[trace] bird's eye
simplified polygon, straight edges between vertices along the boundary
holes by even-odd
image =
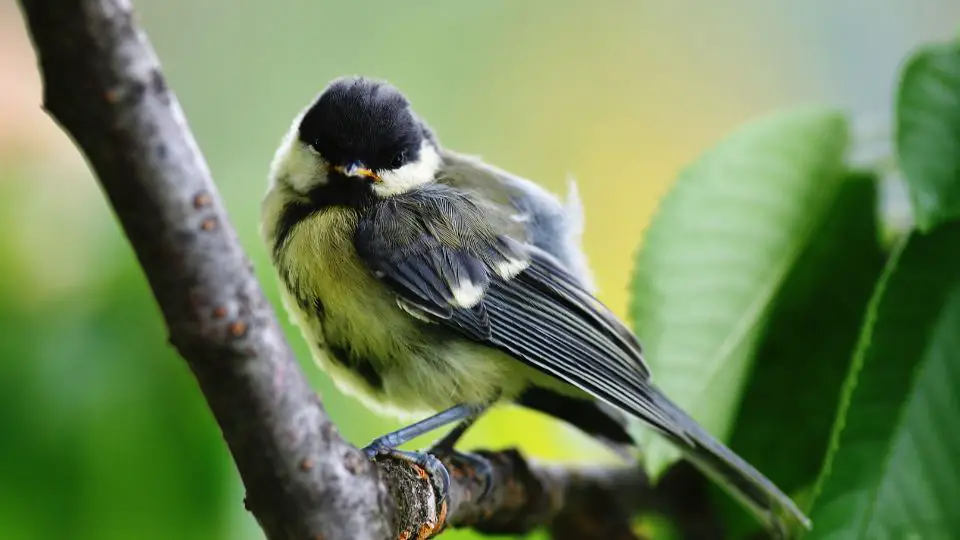
[[[399,168],[405,164],[407,160],[407,155],[406,150],[402,150],[394,154],[391,162],[391,166],[395,168]]]
[[[316,154],[320,155],[319,145],[320,147],[320,143],[319,141],[315,141],[308,145],[309,150]]]

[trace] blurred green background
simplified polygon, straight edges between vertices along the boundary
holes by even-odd
[[[918,42],[953,35],[960,8],[954,0],[732,1],[709,3],[692,0],[579,2],[573,0],[372,2],[184,0],[142,0],[135,3],[213,171],[235,223],[269,294],[276,301],[276,284],[257,234],[258,207],[271,154],[294,114],[334,76],[353,73],[387,78],[400,87],[450,148],[481,155],[500,166],[562,191],[569,174],[578,179],[588,218],[585,242],[604,301],[623,316],[631,261],[648,218],[679,168],[740,122],[780,106],[815,101],[842,105],[866,121],[888,110],[898,61]],[[0,539],[260,539],[254,520],[242,510],[242,490],[217,429],[186,367],[170,350],[156,307],[128,247],[80,154],[39,108],[41,88],[29,42],[13,0],[1,0],[0,11],[0,332]],[[610,458],[573,430],[528,412],[505,408],[488,416],[468,435],[466,446],[519,446],[540,457],[576,461]],[[311,364],[299,335],[287,325],[289,337],[344,435],[358,445],[393,427],[337,392]],[[450,532],[444,538],[471,538],[470,532]]]

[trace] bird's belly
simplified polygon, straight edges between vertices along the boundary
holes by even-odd
[[[517,362],[499,351],[458,337],[436,325],[415,319],[400,309],[393,294],[369,272],[357,256],[352,241],[350,215],[329,213],[310,218],[298,225],[290,237],[281,267],[281,277],[285,287],[284,303],[302,332],[316,361],[343,392],[357,397],[372,410],[402,417],[421,415],[463,403],[481,403],[497,397],[512,397],[521,391],[525,378],[519,375]]]
[[[416,328],[420,324],[394,306],[379,311],[379,316],[360,325],[358,316],[339,317],[337,311],[363,308],[358,304],[325,304],[328,308],[322,319],[295,307],[291,309],[317,363],[343,393],[356,397],[374,412],[405,419],[416,418],[463,403],[484,403],[501,397],[510,398],[519,394],[525,385],[522,365],[500,351],[455,337],[437,337],[435,329]]]

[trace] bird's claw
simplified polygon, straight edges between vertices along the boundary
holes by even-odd
[[[414,453],[422,459],[416,463],[424,468],[429,475],[432,484],[437,493],[438,507],[446,504],[450,488],[451,479],[448,471],[445,465],[434,455],[427,453]]]
[[[458,452],[454,450],[440,447],[434,447],[429,450],[429,454],[458,461],[465,464],[472,471],[482,484],[483,488],[477,500],[483,500],[491,491],[493,482],[493,467],[489,461],[481,455],[467,452]]]
[[[412,464],[418,467],[427,474],[436,494],[438,508],[446,507],[451,481],[447,468],[435,455],[428,453],[407,451],[391,448],[378,438],[362,450],[369,460],[375,460],[380,456],[390,456]]]
[[[479,500],[485,499],[489,494],[492,488],[493,482],[493,467],[488,459],[478,454],[465,453],[460,455],[473,464],[474,470],[483,485]]]

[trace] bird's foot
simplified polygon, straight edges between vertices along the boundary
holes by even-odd
[[[444,526],[448,504],[448,496],[450,488],[450,476],[446,466],[442,463],[438,457],[430,453],[407,451],[390,447],[382,438],[376,440],[362,450],[369,459],[374,461],[380,456],[389,456],[413,464],[418,475],[430,482],[436,495],[437,505],[439,518],[436,527],[440,528]]]
[[[429,454],[445,460],[452,465],[451,474],[465,474],[478,480],[483,487],[477,500],[482,500],[491,492],[493,481],[493,467],[488,459],[478,454],[462,452],[440,446],[436,446],[428,450]]]

